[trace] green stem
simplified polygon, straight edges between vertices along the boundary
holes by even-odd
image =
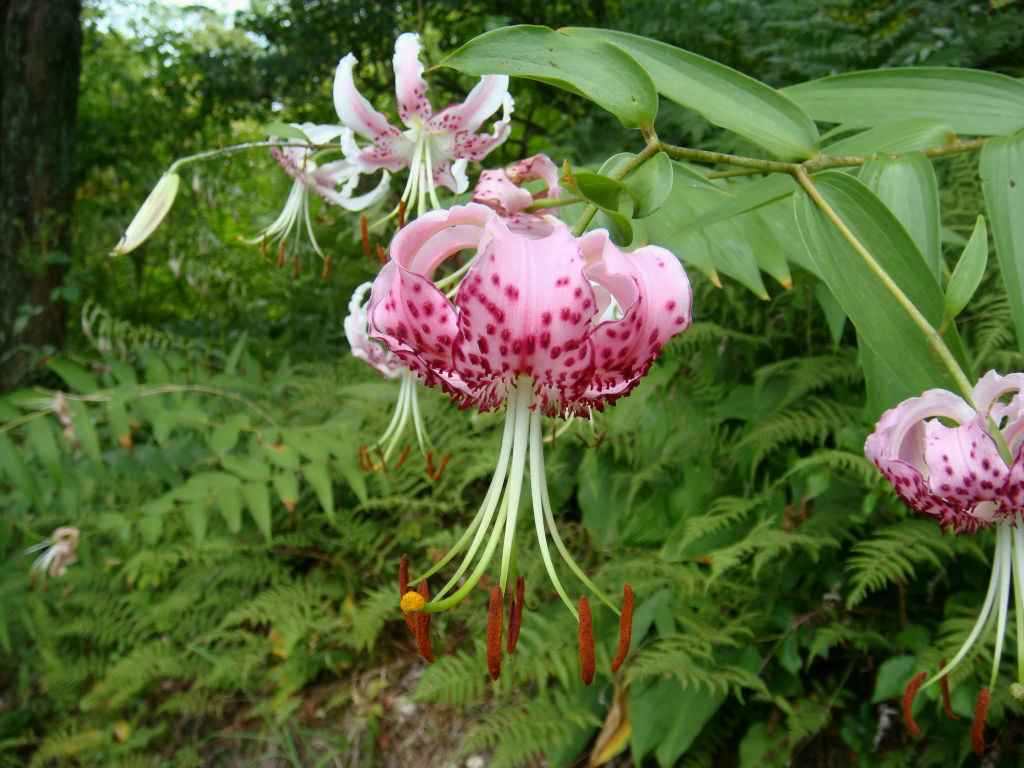
[[[180,166],[197,161],[258,148],[277,148],[298,147],[310,149],[321,149],[334,147],[321,147],[305,142],[289,141],[285,142],[264,140],[257,142],[248,142],[204,151],[175,160],[169,168],[167,172],[175,172]]]
[[[841,218],[820,194],[804,167],[798,165],[793,175],[815,203],[837,228],[841,234],[851,245],[864,262],[875,274],[925,336],[934,352],[950,372],[965,397],[970,401],[973,387],[946,344],[936,330],[852,232]]]

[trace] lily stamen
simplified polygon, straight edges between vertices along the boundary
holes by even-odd
[[[517,588],[516,595],[511,602],[510,609],[510,616],[506,650],[510,656],[515,650],[520,632],[522,620],[522,615],[524,600],[525,583],[523,575],[517,575]]]
[[[986,748],[984,737],[984,729],[985,721],[990,702],[990,689],[986,687],[980,690],[978,696],[970,734],[972,747],[975,754],[981,756],[984,752]]]
[[[940,685],[942,701],[945,712],[948,718],[954,720],[959,720],[959,717],[952,711],[948,681],[948,677],[942,677],[940,681]],[[940,663],[940,670],[945,667],[946,660],[944,657]]]
[[[496,585],[491,591],[488,612],[488,618],[486,636],[486,656],[489,675],[495,681],[499,678],[501,670],[504,598],[502,590]]]
[[[924,681],[927,676],[927,672],[922,671],[913,677],[904,691],[902,703],[902,712],[905,724],[910,732],[916,736],[920,736],[921,732],[913,717],[912,709],[915,698]]]
[[[360,216],[360,226],[362,247],[366,255],[371,255],[370,243],[369,238],[367,216],[364,214]]]
[[[594,648],[594,637],[591,611],[586,596],[580,596],[578,606],[579,625],[578,632],[578,639],[581,679],[584,685],[589,685],[593,680],[596,668]]]
[[[634,597],[630,586],[627,583],[624,587],[623,603],[620,615],[619,638],[617,653],[611,665],[611,671],[615,672],[625,660],[631,644],[631,635],[634,606]]]

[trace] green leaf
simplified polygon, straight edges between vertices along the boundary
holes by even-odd
[[[293,510],[299,495],[297,479],[294,472],[290,471],[286,471],[273,474],[272,481],[274,488],[282,502],[289,510]]]
[[[1024,214],[1024,134],[1013,137],[992,139],[985,143],[980,155],[979,168],[996,251],[1007,291],[1017,333],[1018,348],[1024,351]]]
[[[271,541],[271,515],[269,491],[267,485],[263,483],[248,483],[242,486],[242,493],[250,513],[257,526],[267,541]]]
[[[210,435],[210,444],[216,455],[220,457],[226,456],[237,443],[240,431],[244,427],[248,425],[250,419],[244,414],[239,414],[228,418],[222,423],[216,426]]]
[[[725,192],[714,205],[700,215],[681,224],[676,231],[681,232],[696,229],[701,229],[722,221],[726,221],[740,215],[782,199],[794,193],[798,187],[792,177],[787,174],[773,174],[750,183],[734,184],[721,191]]]
[[[55,439],[51,420],[47,417],[32,419],[27,425],[27,438],[26,443],[39,458],[54,484],[59,488],[62,482],[61,459],[60,449]]]
[[[949,281],[945,295],[942,325],[945,326],[952,322],[967,305],[980,284],[986,269],[988,258],[988,237],[984,216],[978,215],[975,226]]]
[[[636,201],[636,194],[622,183],[601,174],[581,171],[574,174],[572,179],[579,194],[588,200],[603,208],[615,211],[619,209],[621,195],[627,195]]]
[[[617,245],[623,248],[629,247],[634,239],[634,230],[629,218],[616,211],[600,208],[595,216],[594,223],[591,228],[604,228],[608,230],[611,240]]]
[[[224,468],[245,479],[263,481],[269,476],[269,469],[266,463],[259,458],[249,455],[230,455],[224,457],[221,462]]]
[[[136,524],[143,541],[147,546],[154,546],[159,543],[162,536],[163,528],[163,516],[147,516],[139,519]]]
[[[917,660],[916,656],[907,655],[888,659],[879,666],[873,695],[871,700],[871,704],[877,704],[883,701],[901,697],[912,676]]]
[[[938,282],[904,228],[870,190],[851,176],[831,171],[814,176],[812,180],[819,193],[865,250],[859,253],[808,195],[797,195],[795,205],[798,226],[810,257],[829,288],[857,329],[860,340],[876,354],[886,379],[897,384],[906,398],[936,386],[955,391],[959,389],[953,374],[934,352],[929,332],[915,323],[908,311],[897,299],[880,271],[902,292],[934,328],[941,321],[943,301]],[[950,328],[945,337],[962,348],[955,330]]]
[[[838,140],[822,147],[823,154],[834,157],[870,155],[880,153],[895,154],[941,146],[955,142],[957,138],[955,133],[948,126],[929,119],[911,118],[877,126]]]
[[[579,38],[607,40],[618,46],[632,57],[649,75],[658,91],[668,99],[697,111],[714,124],[743,136],[785,160],[806,159],[816,150],[819,134],[811,118],[796,104],[785,95],[754,79],[712,60],[670,45],[628,33],[602,29],[570,28],[564,32]]]
[[[723,704],[726,698],[726,693],[713,693],[694,687],[684,688],[679,681],[673,678],[662,678],[652,686],[631,696],[628,702],[629,719],[632,726],[630,741],[634,765],[642,764],[642,756],[653,750],[660,766],[673,766],[692,744],[707,722]]]
[[[230,375],[235,374],[240,359],[244,351],[247,338],[247,331],[243,331],[236,342],[233,346],[225,362],[224,373]]]
[[[879,198],[899,220],[914,240],[929,267],[939,280],[942,273],[938,184],[932,165],[928,158],[918,152],[913,152],[897,157],[880,157],[865,164],[860,173],[860,178]]]
[[[295,139],[301,141],[308,141],[307,136],[301,128],[279,121],[272,121],[262,126],[261,131],[265,135],[282,139]]]
[[[205,505],[199,502],[187,505],[183,511],[183,516],[187,526],[192,534],[194,544],[197,548],[202,544],[205,539],[208,522],[208,513]]]
[[[497,74],[504,73],[551,84],[589,99],[618,117],[627,128],[651,128],[658,108],[658,97],[650,77],[633,58],[612,44],[601,40],[585,39],[538,26],[521,25],[496,29],[475,38],[446,57],[440,64],[473,75]]]
[[[926,119],[944,123],[957,133],[983,136],[1011,133],[1024,126],[1024,82],[1000,74],[976,70],[934,67],[908,67],[857,72],[831,76],[781,89],[783,93],[805,109],[815,120],[843,124],[849,128],[868,127],[910,119]]]
[[[825,316],[826,321],[833,343],[834,348],[837,348],[845,328],[846,320],[846,315],[841,306],[831,293],[826,285],[822,283],[815,284],[814,295]]]
[[[88,407],[82,401],[66,400],[66,405],[71,416],[74,433],[80,447],[93,461],[97,468],[102,465],[100,445],[96,429],[92,422]]]
[[[40,491],[35,475],[31,473],[21,453],[6,432],[0,432],[0,467],[5,473],[14,489],[30,499],[39,511],[43,510]]]
[[[96,377],[77,364],[65,359],[51,358],[47,362],[48,367],[59,375],[69,387],[81,393],[92,393],[100,388]]]
[[[319,462],[306,465],[302,468],[303,476],[313,489],[316,494],[321,507],[326,515],[329,522],[334,523],[335,518],[333,486],[325,463]]]
[[[671,191],[674,178],[673,163],[665,153],[658,153],[628,174],[622,182],[634,199],[634,218],[642,218],[648,216],[658,210],[663,204]],[[600,174],[611,176],[637,156],[631,153],[620,153],[606,160],[599,170]],[[685,169],[691,173],[695,172]]]
[[[225,488],[215,494],[214,499],[230,532],[237,534],[241,529],[241,504],[240,485],[233,488]]]
[[[131,435],[131,431],[125,407],[123,402],[119,400],[110,400],[105,405],[111,432],[114,437],[125,451],[130,452],[132,444]]]

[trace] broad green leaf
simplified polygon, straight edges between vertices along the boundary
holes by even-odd
[[[248,483],[242,486],[242,493],[250,513],[258,528],[269,543],[271,539],[271,513],[269,491],[265,483]]]
[[[96,377],[77,364],[65,359],[51,358],[48,362],[48,367],[59,375],[69,387],[81,393],[92,393],[100,388]]]
[[[810,117],[797,105],[783,94],[758,81],[719,63],[682,49],[640,36],[606,29],[570,28],[564,31],[579,38],[608,40],[621,48],[646,70],[658,91],[668,99],[697,111],[714,124],[741,135],[783,159],[806,159],[816,150],[818,139],[817,129]]]
[[[230,532],[237,533],[241,530],[241,491],[240,486],[232,488],[225,488],[215,494],[214,499]]]
[[[914,240],[936,278],[941,279],[942,265],[940,238],[940,219],[938,185],[932,164],[925,156],[916,151],[896,157],[880,157],[865,164],[860,173],[860,178],[879,198],[899,220]]]
[[[266,463],[259,458],[249,455],[229,455],[222,458],[222,464],[224,468],[245,479],[254,480],[265,480],[269,475],[269,469]]]
[[[955,133],[947,126],[930,119],[911,118],[877,126],[843,138],[822,147],[823,154],[834,157],[873,155],[879,153],[895,154],[941,146],[955,142],[957,138]]]
[[[22,454],[6,432],[0,432],[0,467],[7,476],[12,486],[31,501],[42,512],[42,502],[39,487],[34,474],[30,472]]]
[[[235,374],[240,359],[244,351],[247,339],[247,331],[243,331],[236,342],[233,346],[226,360],[224,368],[224,373],[230,375]]]
[[[296,126],[278,121],[272,121],[262,126],[261,131],[263,134],[281,139],[295,139],[301,141],[308,141],[308,138],[302,129]]]
[[[825,316],[826,321],[833,343],[833,349],[837,349],[846,325],[846,315],[841,306],[823,282],[815,285],[814,295]]]
[[[688,220],[684,220],[677,228],[678,232],[703,228],[732,218],[789,196],[798,189],[796,183],[789,174],[774,174],[749,183],[739,183],[726,186],[723,191],[727,193],[717,198],[716,203],[700,215]],[[675,216],[676,221],[681,217]]]
[[[339,467],[346,481],[360,502],[365,505],[368,501],[368,495],[365,474],[357,462],[354,455],[349,455],[340,458]]]
[[[297,468],[300,462],[300,457],[298,451],[294,448],[284,443],[275,443],[261,442],[260,445],[268,458],[280,467],[291,470]]]
[[[229,419],[222,423],[216,426],[210,435],[210,444],[217,456],[222,457],[228,454],[236,444],[238,440],[240,430],[242,425],[238,419]]]
[[[441,64],[472,75],[505,74],[532,79],[551,84],[589,99],[618,117],[626,127],[635,128],[652,127],[658,108],[658,96],[650,77],[636,61],[618,47],[602,40],[586,39],[554,31],[546,27],[523,25],[496,29],[474,38],[444,59]]]
[[[917,664],[917,656],[906,655],[889,658],[880,665],[876,676],[875,687],[871,700],[872,705],[890,699],[898,698],[902,696]]]
[[[75,438],[82,449],[93,461],[98,468],[101,464],[101,453],[99,440],[95,427],[92,422],[88,407],[82,401],[67,400],[66,404],[71,417]]]
[[[605,175],[588,172],[578,172],[573,175],[573,180],[580,194],[588,200],[605,209],[618,210],[621,195],[628,195],[636,200],[636,195],[622,183],[614,180]]]
[[[658,153],[628,174],[622,181],[633,196],[635,207],[633,214],[634,218],[642,218],[650,215],[661,207],[672,189],[674,176],[673,163],[665,153]],[[631,153],[620,153],[608,159],[599,169],[599,173],[609,177],[637,156]]]
[[[201,545],[205,539],[208,522],[208,515],[206,506],[202,503],[197,502],[187,505],[183,511],[183,517],[192,535],[194,544],[197,548]]]
[[[130,453],[132,446],[131,431],[125,407],[123,402],[117,399],[106,402],[106,410],[111,432],[114,437],[125,451]]]
[[[27,435],[26,444],[39,459],[54,484],[59,488],[62,483],[61,458],[60,449],[54,436],[54,422],[48,417],[31,419],[26,427]]]
[[[162,536],[163,528],[163,516],[147,516],[139,519],[136,524],[144,544],[148,546],[154,546],[159,543]]]
[[[972,233],[953,272],[946,290],[942,325],[945,326],[954,320],[970,301],[984,276],[988,260],[988,236],[984,217],[979,215]]]
[[[994,244],[1006,287],[1017,333],[1018,348],[1024,351],[1024,213],[1024,133],[1015,137],[990,139],[982,148],[979,165],[985,201],[991,224]]]
[[[315,430],[295,428],[283,428],[281,434],[284,444],[293,448],[306,458],[315,462],[323,462],[327,460],[331,451],[329,446],[320,441]]]
[[[794,201],[799,230],[817,270],[858,331],[860,340],[876,354],[886,378],[899,384],[906,397],[937,387],[958,391],[957,380],[931,347],[932,337],[926,328],[920,327],[893,293],[883,274],[900,290],[932,327],[937,327],[942,317],[943,298],[936,279],[906,231],[875,195],[857,180],[843,173],[829,171],[812,178],[818,192],[865,251],[860,253],[807,194],[799,194]],[[955,329],[950,329],[945,336],[961,348]]]
[[[155,406],[154,408],[152,402],[147,409],[149,420],[153,430],[154,439],[161,445],[165,445],[176,427],[179,426],[179,414],[175,411],[169,411]]]
[[[180,499],[189,501],[208,500],[217,494],[227,489],[235,489],[241,484],[239,478],[233,474],[226,472],[209,471],[193,474],[184,485],[174,491],[175,496]]]
[[[611,240],[617,245],[623,248],[628,248],[634,241],[634,230],[629,218],[616,211],[600,208],[595,216],[592,228],[605,228],[609,233]]]
[[[294,472],[290,471],[274,473],[272,480],[274,488],[282,502],[290,511],[294,509],[296,503],[299,495],[297,478]]]
[[[835,75],[785,88],[781,91],[806,110],[815,120],[843,124],[849,128],[868,127],[910,119],[927,119],[943,123],[958,134],[993,135],[1010,133],[1024,127],[1024,82],[997,73],[966,69],[931,67],[906,67]]]
[[[323,510],[327,517],[329,522],[334,523],[335,518],[333,486],[325,463],[318,462],[306,465],[302,469],[303,476],[313,489]]]

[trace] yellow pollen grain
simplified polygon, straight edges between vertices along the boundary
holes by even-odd
[[[405,613],[415,613],[423,610],[426,603],[425,599],[415,591],[410,590],[403,595],[400,601],[401,610]]]

